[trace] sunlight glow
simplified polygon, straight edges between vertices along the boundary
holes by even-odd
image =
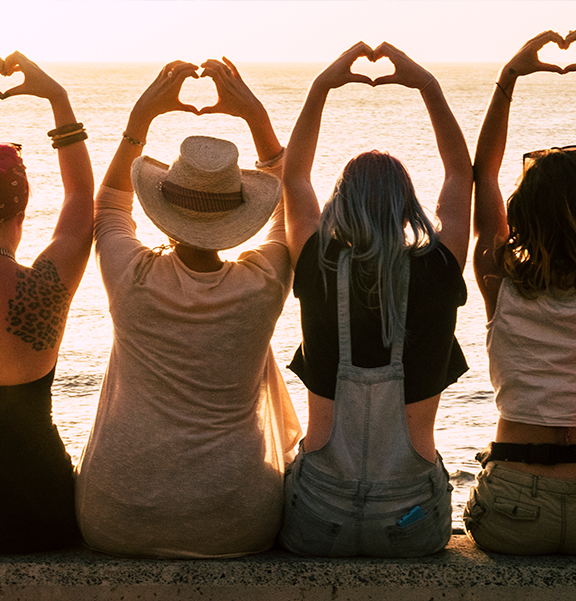
[[[199,62],[208,57],[219,57],[225,54],[238,61],[277,62],[328,61],[360,39],[373,46],[386,39],[421,62],[503,62],[526,40],[545,28],[557,29],[563,36],[568,33],[567,27],[576,28],[576,1],[429,1],[425,0],[381,1],[185,1],[163,0],[140,1],[22,0],[18,5],[19,14],[24,16],[23,20],[3,19],[0,28],[0,57],[18,49],[37,61],[162,62],[179,58]]]

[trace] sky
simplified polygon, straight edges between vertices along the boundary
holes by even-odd
[[[564,36],[571,29],[576,29],[576,1],[534,0],[521,1],[463,0],[442,1],[428,0],[375,1],[371,0],[308,1],[178,0],[43,0],[11,2],[0,0],[3,16],[0,26],[0,58],[17,49],[35,61],[162,62],[178,59],[198,63],[225,55],[237,62],[299,62],[304,61],[329,62],[359,39],[374,47],[385,40],[400,48],[419,62],[504,62],[528,39],[544,29],[554,29]],[[565,52],[549,50],[544,58],[565,64],[576,62],[576,44]]]

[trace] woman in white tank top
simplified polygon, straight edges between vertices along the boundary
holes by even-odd
[[[501,70],[479,137],[475,161],[476,196],[474,222],[476,242],[474,260],[477,281],[485,302],[488,321],[487,347],[490,363],[490,374],[499,414],[495,440],[477,458],[483,466],[464,513],[464,520],[468,535],[481,547],[498,552],[517,554],[576,553],[576,289],[576,147],[556,148],[524,154],[524,172],[517,190],[511,196],[505,209],[498,178],[506,143],[508,120],[513,91],[518,77],[540,71],[563,74],[576,69],[576,64],[565,68],[540,62],[537,51],[550,42],[565,50],[576,38],[574,31],[565,38],[549,30],[530,40]]]

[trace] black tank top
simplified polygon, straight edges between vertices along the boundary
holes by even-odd
[[[56,368],[37,381],[13,386],[0,386],[0,553],[21,553],[54,549],[73,544],[79,540],[79,533],[75,518],[73,465],[56,428],[52,421],[51,388]]]

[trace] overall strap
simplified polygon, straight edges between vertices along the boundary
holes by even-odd
[[[408,295],[410,275],[410,260],[407,251],[402,258],[401,276],[399,284],[399,289],[398,298],[400,298],[399,317],[398,323],[393,335],[393,340],[391,350],[390,364],[402,363],[402,359],[404,346],[405,330],[406,319],[408,300]]]
[[[339,361],[341,365],[352,365],[349,291],[350,283],[350,249],[342,249],[339,255],[337,277],[337,304],[339,347]],[[398,295],[401,300],[399,311],[399,320],[393,334],[390,363],[397,364],[402,362],[406,318],[407,310],[410,273],[410,262],[408,253],[405,253],[402,259],[401,275]]]
[[[350,311],[349,303],[350,261],[350,249],[342,249],[339,254],[337,273],[337,307],[338,323],[339,345],[339,361],[340,365],[352,365],[351,346]]]

